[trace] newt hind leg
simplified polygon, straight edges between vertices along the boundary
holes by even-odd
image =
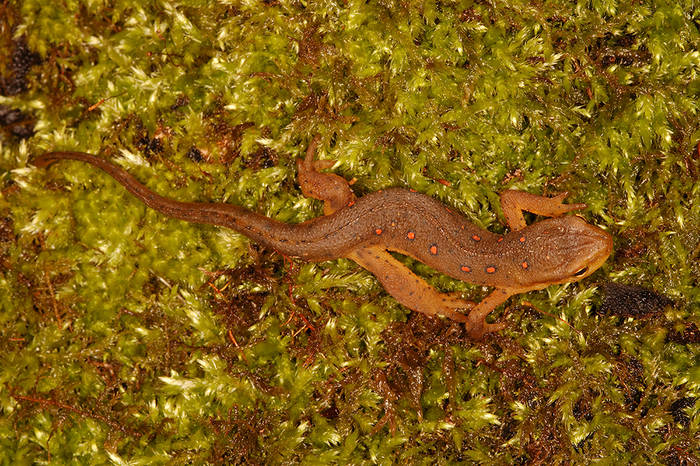
[[[468,323],[468,316],[458,310],[467,310],[473,307],[474,303],[450,293],[442,293],[436,290],[402,263],[395,258],[385,249],[381,246],[365,246],[351,252],[346,256],[375,275],[387,292],[393,296],[397,301],[409,309],[429,315],[440,315],[462,323]]]
[[[324,214],[329,215],[352,202],[356,199],[348,181],[338,175],[330,173],[323,173],[319,170],[330,168],[335,163],[330,160],[314,160],[319,141],[319,137],[316,135],[307,148],[306,158],[302,159],[297,159],[297,179],[304,195],[313,198],[324,201]]]
[[[388,293],[392,295],[399,303],[412,310],[433,316],[438,315],[465,324],[465,328],[471,339],[480,340],[485,334],[500,331],[506,327],[506,323],[488,323],[484,320],[493,309],[504,302],[513,294],[507,290],[497,289],[477,304],[462,298],[455,293],[442,293],[436,290],[421,278],[416,275],[381,246],[366,246],[353,251],[347,256],[375,275]]]

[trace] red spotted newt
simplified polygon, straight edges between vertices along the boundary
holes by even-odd
[[[306,158],[297,162],[299,183],[305,195],[324,201],[324,216],[297,224],[286,224],[231,204],[181,202],[163,197],[152,191],[123,169],[94,155],[77,152],[50,152],[33,159],[34,165],[41,167],[56,161],[70,159],[89,163],[105,171],[148,206],[168,216],[192,222],[228,227],[282,254],[315,262],[348,257],[374,274],[384,287],[398,302],[415,311],[442,316],[464,323],[469,336],[479,339],[486,333],[504,329],[505,323],[486,323],[487,315],[512,295],[584,278],[600,267],[611,253],[613,240],[610,234],[576,216],[561,216],[568,212],[585,208],[586,204],[563,204],[566,193],[550,198],[512,190],[503,191],[500,198],[503,213],[511,232],[503,235],[491,233],[474,225],[436,200],[411,190],[392,188],[356,198],[346,180],[337,175],[319,171],[334,164],[330,160],[314,160],[317,142],[315,138],[308,148]],[[437,291],[388,252],[391,251],[410,256],[453,278],[496,288],[477,305],[454,294]],[[522,211],[550,217],[527,226]]]

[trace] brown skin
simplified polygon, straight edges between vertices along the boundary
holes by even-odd
[[[585,208],[585,204],[562,204],[566,193],[550,198],[509,190],[501,194],[501,205],[511,232],[505,235],[496,235],[474,225],[430,197],[404,189],[390,188],[356,199],[346,180],[336,175],[321,173],[318,169],[327,168],[333,163],[314,160],[317,140],[309,145],[306,159],[298,161],[298,179],[304,194],[324,201],[324,216],[299,224],[286,224],[230,204],[180,202],[160,196],[147,188],[122,168],[92,155],[78,152],[51,152],[34,159],[33,164],[40,168],[58,160],[76,160],[89,163],[105,171],[148,206],[168,216],[188,221],[228,227],[284,254],[312,261],[321,261],[344,257],[352,259],[375,275],[391,295],[408,308],[431,315],[441,315],[463,323],[471,337],[480,338],[486,333],[503,329],[505,324],[487,324],[484,319],[492,310],[512,295],[556,284],[580,280],[599,268],[612,251],[612,236],[576,216],[557,217],[564,213]],[[496,288],[492,293],[476,305],[455,295],[438,292],[391,255],[389,250],[410,256],[453,278]],[[527,226],[522,214],[524,210],[540,215],[555,217]],[[467,316],[458,309],[472,309]]]

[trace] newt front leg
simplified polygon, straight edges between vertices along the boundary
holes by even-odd
[[[563,200],[568,196],[567,192],[562,193],[554,197],[548,197],[536,195],[525,192],[513,190],[506,190],[500,194],[500,202],[503,213],[507,223],[512,231],[518,231],[524,229],[527,225],[522,212],[525,211],[539,215],[549,217],[557,217],[572,211],[585,209],[587,205],[582,203],[576,204],[563,204]]]

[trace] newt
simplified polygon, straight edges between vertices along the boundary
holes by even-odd
[[[442,316],[463,323],[470,338],[479,339],[485,334],[505,329],[506,323],[486,323],[488,314],[513,295],[585,278],[601,266],[612,252],[612,235],[577,216],[562,214],[586,208],[586,204],[563,204],[566,192],[551,198],[508,189],[500,195],[501,207],[510,232],[502,235],[479,228],[435,199],[411,190],[396,188],[381,190],[356,199],[347,180],[337,175],[319,171],[333,166],[333,160],[315,160],[317,138],[308,145],[305,159],[297,159],[298,181],[304,195],[324,201],[324,215],[302,223],[287,224],[231,204],[183,202],[164,197],[152,191],[121,167],[96,156],[80,152],[50,152],[35,158],[32,163],[40,168],[59,160],[74,160],[88,163],[106,172],[146,205],[167,216],[187,221],[228,227],[284,255],[315,262],[348,257],[375,275],[388,293],[408,309],[434,316]],[[392,255],[390,251],[412,257],[455,279],[495,288],[478,305],[455,294],[439,292]],[[526,225],[523,210],[550,218]]]

